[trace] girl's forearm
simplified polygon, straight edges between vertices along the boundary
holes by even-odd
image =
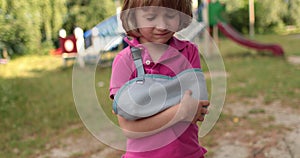
[[[153,116],[144,119],[132,121],[127,120],[120,116],[118,116],[119,124],[121,128],[122,128],[125,135],[129,138],[139,138],[149,136],[157,133],[175,124],[180,121],[182,121],[182,119],[177,113],[179,106],[180,105],[175,105]]]
[[[198,121],[202,121],[205,117],[201,114],[207,114],[207,109],[201,107],[210,105],[208,101],[200,101],[195,99],[191,97],[192,92],[188,90],[185,93],[182,99],[179,104],[173,106],[155,115],[141,120],[131,121],[127,120],[120,116],[118,116],[120,126],[123,130],[126,136],[130,138],[138,138],[152,135],[157,133],[181,121],[185,121],[195,123]]]

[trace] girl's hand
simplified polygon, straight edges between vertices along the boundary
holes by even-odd
[[[206,114],[208,114],[209,111],[208,111],[207,107],[209,106],[209,102],[206,100],[200,100],[199,103],[199,107],[197,112],[195,116],[193,121],[191,122],[195,124],[198,122],[196,121],[203,121]],[[201,109],[200,107],[201,105]]]
[[[208,113],[207,107],[209,104],[209,102],[205,100],[197,100],[192,97],[192,91],[188,90],[187,90],[184,95],[179,105],[179,116],[181,117],[182,121],[186,121],[194,123],[197,123],[197,121],[203,121],[204,119],[204,115]]]

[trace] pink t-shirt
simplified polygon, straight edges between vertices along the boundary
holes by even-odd
[[[202,158],[207,151],[199,145],[198,138],[198,126],[196,125],[185,122],[181,122],[155,135],[137,139],[127,139],[127,151],[123,158],[147,158],[151,157],[156,158],[164,158],[168,157],[177,158]],[[181,41],[174,37],[170,39],[168,48],[156,63],[154,63],[149,54],[148,50],[135,39],[131,40],[125,39],[130,46],[142,48],[142,60],[144,68],[146,74],[159,74],[173,77],[177,74],[187,69],[194,68],[201,68],[200,63],[200,59],[197,46],[187,41]],[[112,73],[110,85],[110,96],[112,99],[117,92],[125,83],[134,78],[137,77],[137,71],[131,55],[130,47],[127,47],[118,54],[114,60],[112,68]]]

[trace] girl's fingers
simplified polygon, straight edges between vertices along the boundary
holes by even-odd
[[[207,108],[202,108],[201,110],[201,114],[208,114],[208,112],[209,112]]]
[[[199,102],[199,106],[206,107],[210,105],[210,102],[207,100],[200,100]]]
[[[192,95],[192,91],[190,90],[186,90],[185,93],[185,95],[191,96]]]
[[[209,112],[207,108],[208,104],[206,106],[202,106],[201,111],[201,115],[198,120],[199,121],[203,121],[206,114],[210,113]]]
[[[191,122],[194,124],[198,122],[199,121],[203,121],[206,114],[208,114],[208,109],[206,107],[202,107],[202,108],[198,110],[198,112],[194,118],[195,119]]]

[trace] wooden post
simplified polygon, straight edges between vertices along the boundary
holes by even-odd
[[[204,7],[203,8],[203,13],[202,11],[203,17],[203,21],[208,28],[209,28],[209,20],[208,15],[209,11],[208,10],[208,6],[209,4],[207,0],[203,0],[203,2],[202,2]]]
[[[254,26],[255,22],[255,13],[254,4],[254,0],[249,0],[249,34],[251,38],[253,38],[255,34],[255,30]]]
[[[215,42],[218,47],[219,45],[219,32],[218,34],[219,30],[217,25],[214,25],[213,28],[213,36],[214,42]]]
[[[203,18],[202,17],[204,24],[205,24],[207,29],[206,33],[204,33],[204,52],[203,52],[206,57],[210,56],[211,52],[210,39],[209,28],[210,30],[209,17],[209,9],[208,4],[209,6],[209,0],[202,0],[203,6],[202,14]]]

